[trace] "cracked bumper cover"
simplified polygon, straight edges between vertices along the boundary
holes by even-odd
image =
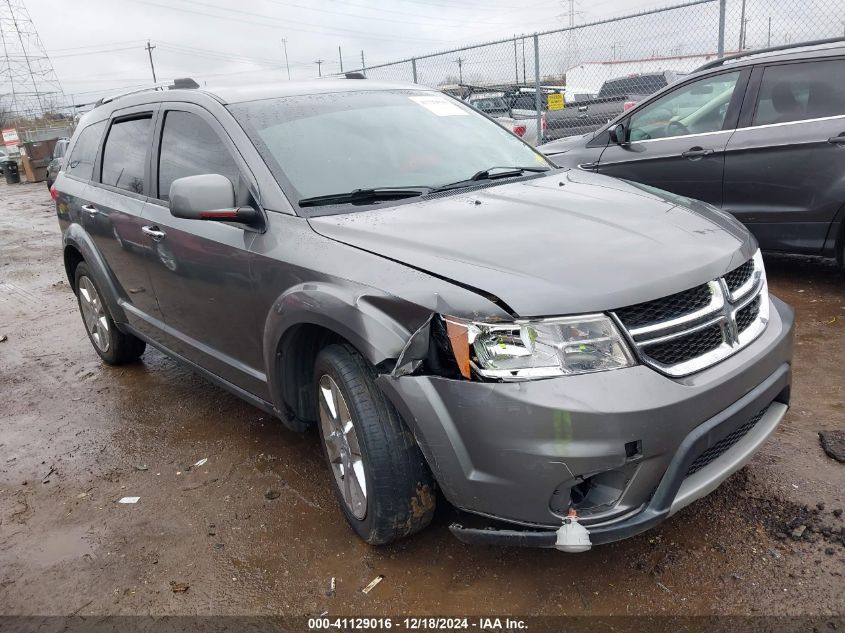
[[[787,409],[791,379],[793,311],[773,296],[769,324],[760,337],[740,352],[713,367],[684,378],[670,379],[643,365],[613,371],[517,383],[488,383],[451,380],[433,376],[379,377],[378,383],[409,424],[447,500],[459,509],[513,524],[513,529],[475,529],[452,525],[453,534],[466,542],[551,547],[562,518],[561,505],[552,502],[553,496],[586,478],[611,471],[626,473],[618,499],[582,517],[594,543],[612,542],[642,532],[713,489],[744,464],[774,430]],[[687,477],[688,466],[701,452],[767,407],[765,415],[738,442],[708,465]],[[638,455],[626,454],[625,444],[640,441]]]

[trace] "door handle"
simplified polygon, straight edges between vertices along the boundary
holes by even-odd
[[[145,234],[151,237],[153,241],[159,242],[165,238],[166,233],[162,231],[156,226],[143,226],[141,230]]]
[[[699,147],[694,147],[682,153],[682,157],[692,160],[696,160],[701,158],[707,156],[714,154],[716,150],[710,149],[706,149]]]
[[[93,205],[88,204],[81,206],[82,210],[86,212],[91,217],[95,216],[99,214],[99,210]]]
[[[838,136],[830,137],[827,142],[831,144],[841,145],[845,143],[845,131]]]

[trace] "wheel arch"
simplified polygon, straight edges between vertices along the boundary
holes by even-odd
[[[75,271],[80,262],[86,263],[103,295],[103,299],[106,303],[113,320],[117,323],[126,323],[126,316],[118,301],[119,293],[116,285],[101,255],[88,234],[78,224],[72,224],[66,231],[63,237],[63,256],[65,269],[71,287],[76,294]]]
[[[372,296],[350,293],[350,289],[326,284],[303,284],[280,297],[274,304],[265,324],[264,337],[264,350],[265,364],[268,370],[268,384],[273,402],[280,413],[292,414],[301,421],[310,422],[317,418],[312,395],[314,362],[320,350],[331,343],[347,343],[357,350],[366,360],[382,371],[389,371],[415,328],[407,328],[378,305],[385,300],[386,296]]]

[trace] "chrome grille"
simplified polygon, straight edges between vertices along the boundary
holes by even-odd
[[[769,315],[769,305],[765,272],[759,250],[754,257],[720,278],[690,289],[651,301],[621,308],[613,313],[630,338],[641,361],[665,374],[675,377],[687,375],[708,367],[728,357],[751,342],[765,329]]]
[[[712,294],[708,286],[704,284],[695,288],[655,300],[638,304],[617,310],[616,314],[627,327],[635,327],[646,324],[682,316],[703,308],[710,303]]]
[[[718,348],[723,341],[722,331],[720,325],[715,324],[695,332],[650,345],[644,345],[642,349],[647,356],[663,365],[674,365],[688,361]]]
[[[736,268],[724,276],[725,283],[730,292],[734,293],[741,288],[750,278],[754,271],[754,264],[752,259],[742,265]]]
[[[737,311],[736,320],[737,328],[738,332],[742,332],[752,324],[759,314],[760,302],[760,297],[758,296],[744,307]]]

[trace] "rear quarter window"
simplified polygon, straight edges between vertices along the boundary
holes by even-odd
[[[93,175],[93,168],[106,122],[102,121],[90,125],[81,131],[74,146],[67,164],[67,173],[81,179],[90,180]]]

